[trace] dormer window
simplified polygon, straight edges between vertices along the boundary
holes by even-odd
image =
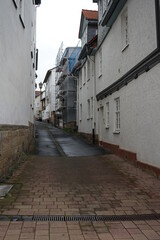
[[[41,0],[35,0],[35,5],[40,5],[41,4]]]

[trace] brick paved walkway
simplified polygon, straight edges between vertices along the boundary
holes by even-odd
[[[0,200],[1,214],[6,215],[89,215],[120,215],[154,213],[160,213],[160,180],[153,176],[125,162],[121,159],[113,155],[106,155],[97,157],[73,157],[69,158],[57,157],[40,157],[34,156],[27,159],[26,163],[18,173],[8,181],[16,185],[9,195],[6,200]],[[86,239],[113,240],[132,240],[146,240],[148,239],[153,240],[160,239],[160,221],[152,221],[96,222],[18,222],[0,221],[0,239],[30,239],[43,240],[47,239],[60,240],[82,240]]]

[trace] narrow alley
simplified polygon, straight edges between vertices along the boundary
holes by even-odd
[[[0,3],[0,80],[1,84],[0,91],[0,240],[160,240],[160,97],[160,0],[87,0],[68,1],[38,0],[5,0]]]
[[[154,176],[141,170],[119,158],[114,155],[104,152],[104,150],[67,133],[62,130],[43,123],[36,123],[36,155],[27,157],[23,165],[17,171],[8,182],[14,184],[13,188],[6,198],[0,200],[0,239],[6,240],[13,239],[58,240],[83,240],[88,239],[111,240],[125,239],[129,240],[133,239],[135,240],[160,239],[160,204],[159,200],[160,192],[160,181]]]
[[[88,156],[101,155],[106,153],[107,152],[103,149],[97,146],[88,143],[88,142],[81,139],[75,136],[71,136],[71,134],[67,134],[64,130],[53,127],[53,125],[48,124],[41,122],[36,122],[36,133],[35,131],[37,141],[36,142],[36,154],[42,156],[66,156],[70,157],[75,156]]]

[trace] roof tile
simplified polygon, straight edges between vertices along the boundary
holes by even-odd
[[[85,18],[88,20],[92,19],[93,21],[93,19],[97,20],[98,18],[98,11],[92,10],[87,10],[83,9],[82,12]]]

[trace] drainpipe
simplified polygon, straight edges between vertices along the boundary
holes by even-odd
[[[93,82],[93,112],[92,127],[92,141],[94,145],[96,143],[95,134],[95,115],[96,111],[95,109],[96,103],[95,105],[96,97],[96,76],[95,61],[95,57],[93,56],[94,59],[91,59],[91,57],[89,57],[90,59],[93,63],[93,68],[94,68],[92,72]]]
[[[93,123],[92,123],[93,125],[92,129],[93,135],[93,141],[94,145],[96,141],[95,140],[95,125],[96,127],[95,120],[96,115],[95,117],[96,111],[95,107],[96,109],[96,103],[95,105],[96,99],[96,70],[95,66],[96,68],[95,59],[95,55],[94,57],[94,76],[92,77],[94,77],[93,81],[94,79],[93,84]]]

